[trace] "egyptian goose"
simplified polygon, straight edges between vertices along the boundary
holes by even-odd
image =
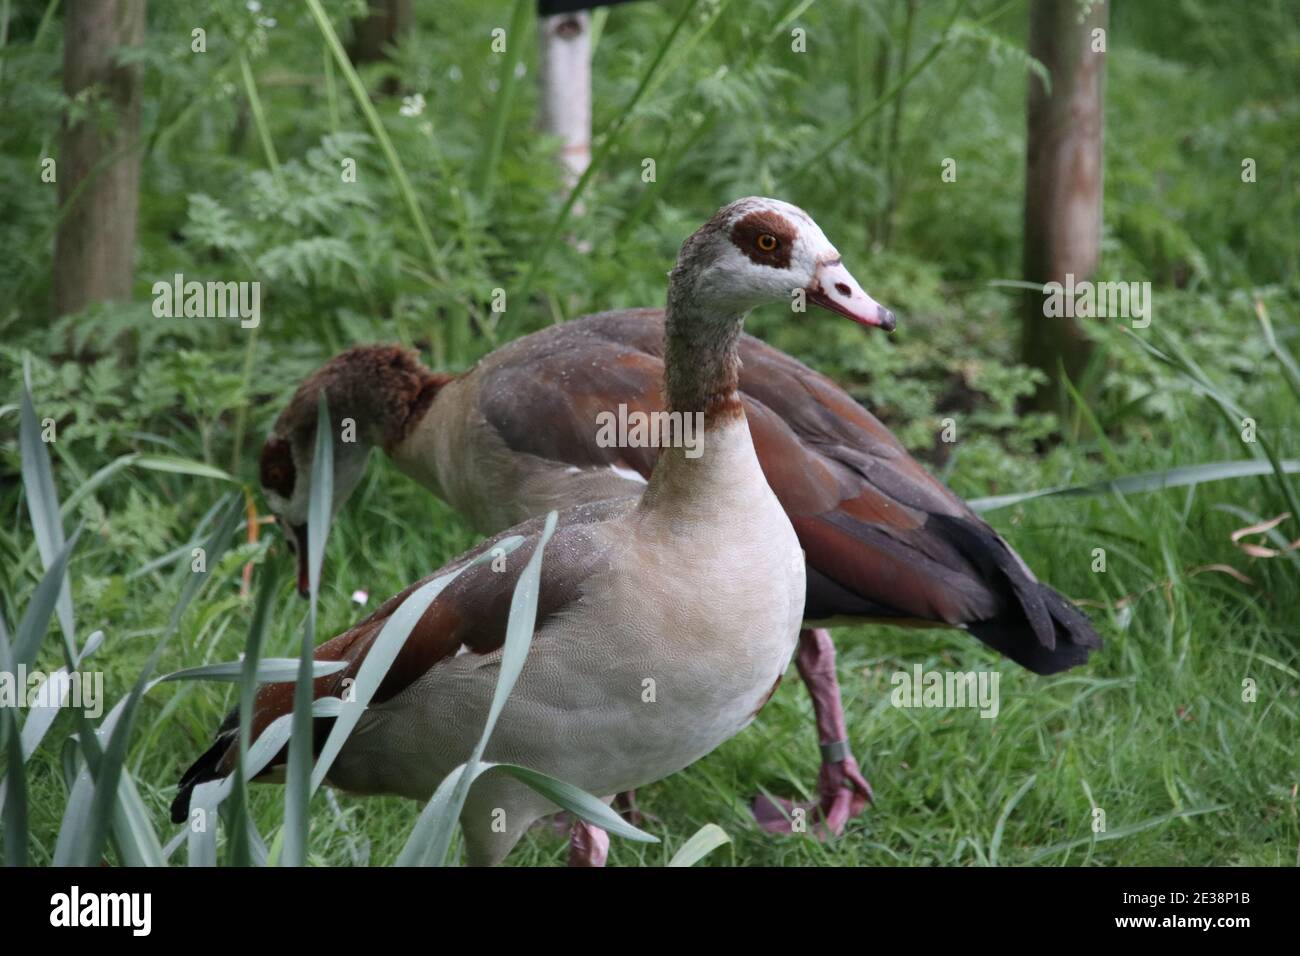
[[[773,692],[792,656],[803,617],[806,584],[803,555],[794,529],[760,469],[738,389],[740,332],[746,312],[769,301],[790,302],[792,289],[865,325],[893,328],[893,317],[861,290],[817,225],[800,209],[776,200],[751,198],[729,204],[684,242],[669,280],[664,334],[663,391],[672,412],[694,417],[702,425],[702,445],[663,449],[639,494],[566,509],[543,558],[537,630],[524,668],[496,728],[485,758],[524,764],[606,797],[662,779],[708,753],[748,724]],[[347,791],[428,798],[445,775],[468,757],[481,728],[496,679],[509,595],[541,532],[538,518],[508,531],[526,539],[504,573],[482,564],[466,570],[428,609],[405,644],[374,700],[332,766],[327,781]],[[529,824],[557,808],[512,778],[488,774],[474,784],[461,817],[469,862],[488,865],[503,859]],[[315,696],[334,695],[358,667],[386,619],[412,589],[407,588],[362,622],[317,649],[317,660],[346,660],[349,666],[315,682]],[[375,412],[386,388],[372,378],[353,381],[332,393],[334,423],[368,412],[367,440],[400,443],[400,430]],[[226,721],[215,744],[183,776],[172,817],[184,820],[193,786],[231,771],[233,721]],[[292,707],[292,684],[267,684],[256,697],[253,737]],[[275,471],[274,450],[265,470],[277,508],[290,516],[307,491]],[[339,468],[346,488],[365,462],[343,444]],[[439,571],[445,573],[495,545],[495,537]],[[644,696],[648,680],[654,682],[653,703]]]
[[[759,461],[806,551],[808,595],[796,664],[812,695],[823,756],[820,817],[833,833],[864,806],[871,792],[849,750],[829,634],[817,623],[868,621],[965,627],[981,640],[1035,673],[1050,674],[1079,664],[1101,643],[1085,616],[1034,576],[1004,540],[916,461],[880,422],[829,379],[748,335],[740,336],[740,394]],[[587,316],[523,337],[494,351],[461,376],[429,372],[413,352],[391,346],[357,346],[332,359],[302,384],[274,426],[261,457],[263,489],[301,559],[305,551],[306,488],[295,476],[309,474],[318,394],[324,388],[332,408],[346,409],[357,421],[361,440],[336,452],[335,500],[340,503],[360,479],[372,446],[384,449],[400,470],[443,498],[485,534],[571,503],[640,493],[658,458],[657,447],[610,447],[600,441],[599,416],[619,410],[650,413],[662,409],[664,310],[636,309]],[[790,804],[778,807],[763,799],[755,807],[769,830],[788,829]]]

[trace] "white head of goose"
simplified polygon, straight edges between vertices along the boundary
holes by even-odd
[[[672,411],[704,416],[704,442],[698,457],[675,447],[662,451],[643,495],[566,509],[543,558],[537,627],[526,664],[496,728],[485,759],[524,764],[606,797],[648,784],[691,764],[747,725],[773,692],[794,651],[805,605],[804,558],[792,526],[760,470],[737,389],[741,327],[745,311],[766,302],[790,302],[792,290],[804,289],[809,300],[868,325],[892,328],[893,317],[868,297],[839,262],[839,256],[807,214],[785,203],[753,197],[725,207],[684,243],[669,283],[665,341],[666,398]],[[526,540],[501,573],[484,564],[467,570],[429,607],[394,662],[370,707],[331,767],[328,782],[349,791],[427,798],[446,774],[470,755],[495,685],[509,596],[540,535],[540,519],[510,529]],[[556,807],[514,779],[487,773],[474,784],[461,819],[470,863],[493,863],[503,859],[529,824]],[[315,682],[316,696],[334,695],[356,671],[385,621],[421,581],[384,604],[370,617],[317,649],[317,660],[345,660],[349,666]],[[172,816],[184,820],[193,786],[231,771],[236,727],[228,718],[215,743],[182,777]],[[267,684],[257,696],[252,737],[292,707],[293,686]],[[494,538],[434,573],[446,573],[494,546]],[[656,682],[653,703],[643,697],[646,679]],[[289,504],[302,493],[283,481]]]

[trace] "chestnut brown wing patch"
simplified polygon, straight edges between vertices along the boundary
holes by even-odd
[[[360,623],[316,648],[315,660],[348,662],[346,668],[314,680],[313,699],[341,695],[349,680],[353,680],[388,619],[413,592],[436,577],[461,567],[493,548],[502,537],[521,534],[526,540],[506,558],[504,570],[494,570],[490,562],[463,571],[439,596],[417,622],[372,699],[372,705],[381,704],[406,689],[439,662],[455,656],[463,648],[475,654],[488,654],[503,647],[509,608],[517,581],[537,544],[545,519],[537,518],[499,534],[393,596]],[[537,612],[538,626],[576,602],[589,578],[607,565],[608,549],[596,531],[598,526],[629,507],[628,501],[614,500],[569,509],[563,513],[543,557]],[[264,685],[255,697],[252,740],[276,719],[293,710],[294,683],[282,682]],[[317,747],[322,744],[334,719],[317,718],[313,734]],[[283,751],[267,766],[274,767],[286,758]],[[222,770],[227,773],[232,755],[226,753]],[[223,731],[235,725],[228,718]]]

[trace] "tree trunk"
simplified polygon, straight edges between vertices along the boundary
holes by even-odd
[[[574,186],[590,162],[591,118],[592,114],[590,16],[585,11],[541,17],[539,25],[539,75],[540,123],[543,131],[561,139],[561,161],[564,168],[566,192]]]
[[[413,16],[412,0],[368,0],[369,13],[367,17],[354,21],[354,37],[349,53],[353,61],[357,63],[378,61],[386,57],[385,48],[395,42],[401,33],[410,26]]]
[[[118,67],[114,56],[119,47],[141,44],[144,34],[146,0],[70,0],[66,5],[63,80],[65,94],[71,99],[93,86],[101,92],[96,102],[107,104],[107,116],[92,107],[90,115],[72,124],[64,117],[57,174],[60,208],[65,212],[56,235],[53,271],[55,308],[58,315],[78,312],[91,302],[131,298],[138,206],[141,87],[139,67]]]
[[[1067,274],[1077,282],[1093,278],[1099,261],[1103,172],[1103,104],[1104,52],[1094,52],[1094,29],[1107,29],[1108,5],[1095,1],[1081,21],[1079,0],[1031,0],[1029,53],[1045,65],[1051,76],[1050,92],[1040,77],[1030,74],[1027,115],[1027,157],[1023,264],[1025,281],[1040,286],[1048,282],[1066,283]],[[1076,383],[1089,360],[1090,346],[1075,318],[1045,316],[1046,295],[1038,289],[1024,291],[1022,352],[1025,362],[1046,372],[1050,380],[1027,403],[1035,410],[1061,410],[1064,406],[1064,390],[1058,378],[1058,366]]]

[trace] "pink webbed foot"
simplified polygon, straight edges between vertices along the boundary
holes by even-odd
[[[811,832],[822,840],[842,834],[847,821],[864,811],[866,806],[874,800],[871,787],[854,759],[850,756],[842,760],[823,763],[820,771],[818,788],[821,798],[819,802],[795,802],[787,799],[759,796],[754,800],[753,813],[761,828],[768,832],[785,834]]]
[[[605,830],[579,819],[574,821],[571,829],[570,844],[567,865],[571,867],[605,867],[610,844],[609,836]]]
[[[873,799],[872,789],[850,752],[835,665],[835,651],[829,633],[823,629],[806,629],[800,633],[795,663],[811,695],[821,744],[822,762],[818,784],[819,802],[797,803],[782,798],[758,797],[753,806],[754,816],[764,830],[775,833],[814,832],[821,839],[839,835],[849,819],[861,813]]]

